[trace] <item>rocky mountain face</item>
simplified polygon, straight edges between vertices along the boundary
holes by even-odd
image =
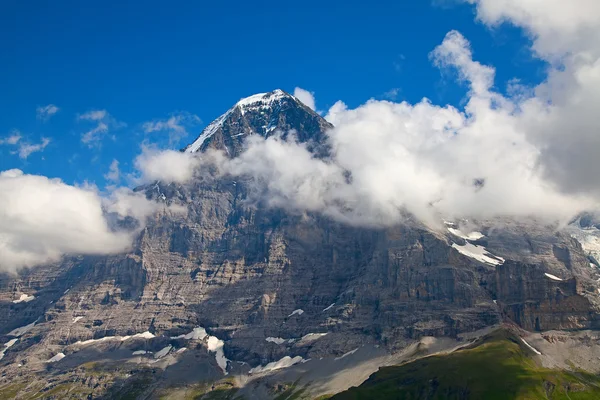
[[[599,269],[580,242],[569,233],[530,222],[482,221],[480,232],[463,232],[458,220],[435,232],[415,222],[384,229],[350,227],[316,214],[296,214],[248,203],[248,181],[204,176],[186,185],[156,183],[138,189],[165,206],[139,235],[131,253],[112,256],[68,256],[63,262],[22,271],[18,276],[0,275],[0,345],[18,339],[2,353],[0,388],[26,380],[20,391],[30,393],[76,381],[78,390],[92,397],[108,393],[150,370],[161,372],[150,380],[140,398],[152,398],[165,383],[215,382],[227,374],[248,387],[249,378],[281,367],[330,361],[337,369],[349,368],[358,348],[394,355],[426,337],[455,339],[508,321],[530,331],[600,329]],[[243,151],[243,139],[248,135],[294,134],[320,157],[327,156],[326,130],[332,126],[293,97],[280,90],[242,100],[206,128],[185,151],[201,153],[208,148],[221,149],[233,157]],[[91,380],[86,366],[102,361],[110,364]],[[170,213],[168,204],[185,205],[185,214]],[[268,398],[272,392],[258,390],[253,398]],[[47,362],[59,354],[65,355],[59,362]],[[583,235],[589,226],[575,228]]]
[[[201,152],[210,148],[225,151],[231,158],[239,155],[243,148],[244,140],[250,135],[259,135],[263,137],[269,137],[275,134],[281,134],[285,140],[289,134],[295,135],[300,142],[308,144],[308,148],[316,155],[322,156],[327,153],[325,131],[334,127],[294,97],[278,89],[268,93],[257,94],[241,100],[230,109],[206,127],[196,140],[186,147],[184,151],[192,153]]]

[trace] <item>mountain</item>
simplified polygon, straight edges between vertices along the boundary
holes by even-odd
[[[249,178],[231,179],[206,174],[187,184],[154,183],[137,189],[164,206],[139,234],[130,253],[108,256],[68,256],[62,262],[24,270],[18,276],[0,275],[0,345],[4,345],[0,367],[0,393],[6,398],[170,398],[219,395],[253,399],[284,397],[310,398],[337,393],[362,383],[379,368],[442,351],[450,351],[479,338],[500,325],[516,325],[528,339],[548,343],[544,361],[565,369],[575,366],[593,373],[600,372],[596,359],[600,321],[599,272],[582,243],[571,236],[576,232],[590,236],[581,224],[571,232],[526,221],[481,221],[481,232],[468,232],[460,221],[447,222],[444,230],[432,230],[414,221],[384,229],[351,227],[315,213],[294,213],[249,202]],[[326,157],[329,123],[289,94],[279,90],[243,99],[210,125],[184,151],[199,152],[219,148],[233,157],[243,151],[243,138],[252,135],[294,134],[319,157]],[[172,213],[166,204],[183,206],[185,213]]]
[[[247,136],[255,134],[265,137],[269,137],[279,132],[285,140],[290,132],[294,132],[300,142],[307,143],[314,154],[326,154],[326,130],[333,128],[333,126],[315,113],[293,96],[279,89],[278,89],[271,92],[258,94],[242,99],[226,112],[206,127],[196,139],[183,150],[192,153],[204,151],[209,148],[223,150],[231,157],[239,155],[243,148],[243,143]]]
[[[459,400],[482,399],[510,400],[515,399],[543,400],[548,399],[600,399],[600,377],[580,371],[569,371],[541,367],[536,364],[535,359],[539,352],[511,330],[501,329],[488,335],[468,346],[451,353],[427,357],[398,366],[383,368],[358,387],[332,397],[335,400],[354,399],[454,399]]]

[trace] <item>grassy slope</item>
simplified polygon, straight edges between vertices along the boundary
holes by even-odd
[[[546,369],[538,366],[530,357],[532,353],[519,339],[508,331],[499,330],[470,347],[447,355],[431,356],[399,366],[382,368],[360,386],[339,394],[331,398],[337,400],[360,399],[387,399],[426,400],[443,399],[468,400],[480,399],[491,400],[518,399],[529,400],[546,399],[585,400],[600,399],[600,377],[588,374]]]

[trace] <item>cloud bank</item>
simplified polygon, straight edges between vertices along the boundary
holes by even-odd
[[[600,3],[594,0],[548,1],[541,8],[537,0],[466,0],[476,7],[478,20],[492,27],[505,22],[520,27],[532,38],[532,52],[548,62],[547,79],[537,87],[525,87],[512,80],[507,96],[494,89],[495,67],[478,63],[467,38],[452,30],[430,54],[432,64],[441,69],[452,69],[468,89],[464,108],[433,104],[428,98],[415,103],[372,100],[352,110],[339,100],[325,116],[336,127],[327,133],[332,155],[320,160],[290,134],[287,141],[276,135],[266,139],[254,134],[247,137],[245,150],[236,159],[215,151],[198,155],[145,148],[135,161],[140,181],[188,182],[204,167],[215,169],[223,176],[244,177],[250,184],[250,195],[267,205],[300,212],[318,212],[349,224],[364,226],[387,226],[404,221],[408,214],[433,227],[443,218],[539,217],[551,221],[564,221],[583,210],[597,211],[600,203],[600,120],[596,115],[600,105]],[[103,199],[95,190],[70,186],[59,181],[11,170],[0,173],[0,268],[7,270],[59,259],[65,253],[93,254],[126,251],[131,235],[111,229],[104,215],[108,211],[142,220],[159,206],[122,187]],[[101,110],[79,117],[97,124],[91,139],[104,132],[108,115]],[[148,125],[146,130],[178,129],[167,120]],[[298,90],[295,95],[314,109],[314,97]],[[117,164],[110,175],[116,177]]]
[[[125,230],[110,223],[121,218],[135,218],[142,229],[147,218],[160,210],[166,209],[165,205],[146,199],[143,193],[136,193],[127,188],[117,188],[107,195],[102,195],[93,187],[79,187],[66,184],[60,180],[37,175],[28,175],[17,169],[0,172],[0,271],[14,272],[21,268],[59,261],[62,256],[69,254],[114,254],[127,251],[139,230]],[[169,207],[170,211],[179,212],[178,207]],[[120,218],[110,217],[111,214]]]
[[[65,253],[78,253],[82,254],[119,252],[126,249],[130,240],[126,234],[111,232],[103,215],[100,197],[92,191],[67,185],[61,181],[39,176],[23,174],[19,169],[0,172],[0,270],[14,271],[19,267],[36,265],[40,263],[56,261]]]
[[[551,1],[543,8],[535,0],[468,0],[476,6],[478,19],[491,27],[507,22],[523,28],[532,39],[532,52],[548,62],[548,79],[536,87],[523,87],[513,80],[508,96],[494,90],[495,67],[481,64],[474,58],[469,41],[457,31],[451,31],[430,54],[431,62],[439,68],[453,70],[468,89],[464,109],[432,104],[427,98],[415,104],[372,100],[353,110],[340,101],[328,111],[326,118],[336,126],[328,135],[332,150],[331,159],[315,159],[302,143],[278,138],[248,137],[245,152],[233,160],[221,155],[204,155],[204,162],[216,163],[221,174],[248,177],[254,184],[253,193],[268,205],[303,211],[317,211],[351,224],[383,226],[398,223],[410,214],[432,226],[442,218],[480,218],[533,216],[553,221],[565,221],[582,210],[597,209],[600,202],[600,133],[600,121],[595,115],[600,103],[600,2],[584,0],[568,2]],[[194,174],[179,172],[179,181]],[[188,162],[183,168],[197,168],[199,164]]]

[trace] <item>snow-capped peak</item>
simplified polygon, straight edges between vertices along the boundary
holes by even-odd
[[[238,107],[242,113],[263,108],[269,107],[285,98],[289,98],[294,99],[292,96],[279,89],[277,89],[271,92],[256,94],[242,99],[236,103],[236,107]]]
[[[239,100],[234,106],[206,127],[195,141],[184,150],[189,153],[194,153],[200,150],[201,147],[205,141],[213,136],[224,123],[234,110],[238,109],[241,113],[243,115],[248,112],[255,111],[260,111],[268,108],[272,108],[282,100],[288,98],[297,101],[297,99],[280,89],[277,89],[271,92],[256,94]]]

